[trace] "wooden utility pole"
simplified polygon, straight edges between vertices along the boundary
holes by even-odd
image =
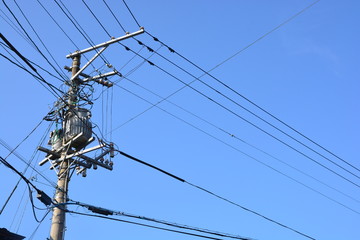
[[[94,141],[91,119],[91,111],[83,107],[87,104],[92,104],[86,97],[80,96],[79,90],[81,86],[88,82],[95,82],[107,87],[112,87],[114,83],[108,82],[107,77],[119,74],[114,67],[112,71],[94,76],[85,75],[83,72],[109,45],[135,36],[144,33],[144,29],[140,27],[140,30],[133,33],[126,33],[126,35],[118,38],[113,38],[108,41],[83,50],[79,50],[65,57],[72,59],[72,68],[65,67],[65,69],[71,70],[72,74],[71,80],[66,82],[69,86],[68,93],[63,96],[56,104],[56,108],[49,116],[50,121],[54,121],[62,126],[51,131],[49,144],[51,148],[50,150],[39,145],[38,150],[47,153],[46,157],[38,164],[41,166],[48,162],[52,163],[50,169],[54,169],[57,173],[58,180],[57,187],[54,199],[54,204],[50,234],[50,240],[64,240],[65,230],[65,218],[68,190],[68,186],[70,179],[70,169],[75,169],[77,174],[81,173],[84,178],[88,169],[100,167],[110,170],[113,170],[113,161],[103,159],[107,156],[114,158],[114,144],[103,140],[99,139],[99,145],[93,147],[85,148]],[[95,55],[80,69],[80,59],[81,55],[91,51],[96,51]],[[101,153],[93,157],[89,157],[84,154],[101,149]],[[111,64],[107,65],[110,69]]]
[[[69,159],[64,159],[60,165],[58,175],[58,179],[56,192],[55,197],[55,202],[60,205],[53,209],[52,223],[50,233],[50,240],[63,240],[65,232],[65,217],[66,205],[64,205],[67,201],[68,184],[70,180],[69,173]],[[76,77],[70,84],[69,95],[69,99],[68,104],[69,110],[73,109],[76,106],[78,90],[78,85]],[[80,55],[73,57],[72,69],[71,69],[73,77],[79,70],[80,68]],[[65,158],[66,155],[65,148],[61,156]]]

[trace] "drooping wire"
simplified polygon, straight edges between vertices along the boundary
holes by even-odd
[[[171,222],[169,221],[146,217],[120,211],[115,211],[100,207],[98,207],[91,205],[83,203],[77,201],[69,200],[71,202],[66,204],[77,205],[86,208],[93,212],[105,215],[116,215],[125,217],[138,219],[146,221],[154,222],[156,223],[165,225],[170,226],[175,228],[179,228],[213,235],[217,236],[243,240],[250,240],[250,238],[246,238],[238,235],[211,230],[182,224]]]
[[[220,199],[240,208],[246,211],[261,217],[270,222],[277,225],[294,232],[302,236],[310,239],[315,240],[316,239],[302,232],[270,218],[257,212],[225,198],[206,189],[194,184],[187,181],[175,175],[161,169],[144,161],[130,155],[122,151],[118,150],[115,151],[117,151],[122,155],[130,159],[150,167],[167,175],[181,182],[186,183],[190,186],[194,187],[197,189],[207,193]]]
[[[56,183],[52,181],[42,173],[30,164],[29,164],[27,160],[18,153],[15,151],[13,151],[13,149],[1,139],[0,140],[0,144],[4,147],[20,160],[39,175],[47,181],[52,187],[56,187],[57,185]]]
[[[155,40],[153,41],[159,42],[168,48],[170,52],[176,53],[179,56],[200,70],[205,73],[198,78],[200,78],[206,75],[210,76],[212,78],[250,103],[254,106],[267,114],[287,127],[314,144],[333,156],[337,158],[348,165],[357,170],[360,171],[360,169],[332,152],[294,128],[266,110],[232,88],[226,84],[222,81],[210,74],[210,72],[217,68],[221,65],[233,58],[261,40],[280,28],[313,6],[321,0],[318,0],[309,5],[305,8],[277,26],[257,39],[238,51],[230,57],[225,60],[214,67],[207,71],[200,67],[184,56],[177,51],[174,50],[166,44],[153,35],[147,31],[144,31]]]
[[[29,240],[32,240],[35,236],[35,235],[37,232],[40,226],[44,221],[46,217],[50,212],[50,210],[48,210],[45,214],[44,216],[38,224],[37,226],[29,237]]]
[[[18,181],[11,192],[4,204],[0,211],[0,215],[4,210],[11,198],[15,192],[22,178],[20,177]],[[16,150],[24,140],[15,148],[13,149],[3,140],[0,137],[0,144],[7,149],[10,153],[5,159],[8,157],[14,152],[16,153]],[[31,162],[32,162],[36,154],[37,150],[35,150],[27,163],[25,168],[22,173],[23,174],[25,174],[30,166],[31,166]],[[45,133],[40,141],[41,142],[45,139],[45,135],[47,134],[52,124],[50,124],[45,132]],[[18,155],[20,156],[19,153]],[[22,158],[24,159],[23,156]],[[34,173],[34,170],[33,171]]]
[[[83,213],[78,212],[69,210],[66,211],[69,213],[86,216],[100,218],[126,223],[155,229],[171,232],[188,235],[191,236],[198,237],[215,240],[223,240],[223,239],[199,234],[191,233],[183,231],[161,227],[135,222],[121,219],[105,216],[93,214]]]
[[[250,110],[220,91],[216,89],[212,86],[204,81],[200,79],[202,77],[197,77],[182,67],[167,58],[161,54],[157,52],[154,53],[156,54],[168,62],[175,66],[189,75],[194,78],[194,80],[201,82],[204,85],[214,91],[221,96],[233,103],[253,116],[272,127],[281,133],[298,143],[304,147],[315,153],[333,164],[343,170],[357,178],[360,179],[360,176],[359,176],[347,169],[337,163],[319,152],[310,147],[283,130],[266,120],[262,117]],[[143,45],[152,51],[153,51],[150,47],[145,44],[141,42],[140,44]],[[238,94],[240,94],[230,87],[227,87]],[[189,85],[196,81],[192,81],[193,82],[189,83],[187,84]],[[223,85],[227,86],[227,85],[221,82]],[[256,125],[250,124],[254,126]]]
[[[192,112],[169,100],[164,98],[158,94],[128,78],[127,76],[124,76],[124,79],[144,90],[160,98],[162,100],[160,101],[165,101],[187,113],[215,128],[224,133],[230,137],[237,140],[258,151],[283,164],[300,173],[308,177],[329,188],[339,193],[344,196],[348,197],[356,202],[360,203],[360,200],[357,199],[351,196],[336,188],[331,186],[323,181],[319,180],[318,178],[314,177],[307,173],[291,165],[285,161],[280,159],[269,153],[250,143],[230,132],[221,127],[216,125],[208,120],[207,120]],[[154,104],[148,101],[145,102],[147,102],[152,105],[151,108],[160,104],[158,103]],[[142,98],[141,99],[145,101],[146,100]],[[138,95],[134,95],[137,96],[138,98]],[[147,109],[150,110],[150,108]]]
[[[151,108],[156,107],[169,115],[182,122],[223,144],[242,154],[252,160],[253,160],[279,174],[316,193],[337,204],[355,213],[360,215],[360,212],[330,197],[308,185],[273,167],[234,146],[207,132],[204,130],[177,116],[162,108],[158,106],[158,103],[154,104],[140,96],[125,88],[114,84],[119,87],[125,91],[152,105]],[[266,153],[265,154],[269,155],[282,163],[295,170],[319,182],[357,202],[360,201],[344,193],[337,189],[332,187],[294,167],[279,159],[265,152]],[[184,180],[173,175],[161,169],[154,166],[148,164],[138,159],[135,160],[143,164],[155,169],[180,181],[184,181]],[[131,118],[131,119],[124,123],[127,123],[135,118]],[[241,139],[245,144],[250,144],[245,141]],[[149,108],[144,111],[139,114],[142,114],[148,110]],[[130,154],[125,156],[131,158]],[[260,150],[259,151],[263,152],[265,151]]]
[[[350,183],[359,188],[360,188],[360,185],[356,183],[348,178],[342,175],[316,160],[303,152],[294,147],[272,134],[255,124],[248,120],[229,108],[217,101],[213,99],[199,90],[191,86],[190,84],[195,81],[194,79],[191,83],[187,83],[178,77],[156,64],[148,60],[147,60],[142,56],[138,54],[138,56],[147,61],[150,65],[154,66],[171,77],[185,85],[182,87],[184,88],[188,87],[196,92],[211,102],[215,103],[215,104],[242,120],[264,133],[269,136],[286,146],[306,158],[313,162],[346,181]],[[118,43],[124,46],[130,51],[136,54],[136,52],[128,47],[121,43]],[[177,92],[181,90],[182,88],[181,89],[179,89],[171,95],[173,95]]]

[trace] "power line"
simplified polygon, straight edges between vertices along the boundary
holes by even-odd
[[[228,97],[209,85],[198,78],[183,68],[166,58],[159,54],[158,55],[162,57],[188,74],[195,78],[191,83],[186,83],[164,69],[146,59],[142,56],[121,43],[118,43],[126,48],[125,49],[132,52],[156,67],[177,80],[206,98],[211,101],[238,117],[249,124],[283,144],[319,165],[323,167],[331,172],[347,181],[360,188],[360,185],[359,185],[329,168],[323,164],[322,164],[294,147],[273,135],[236,113],[218,102],[207,96],[207,95],[189,85],[196,80],[198,80],[222,96],[236,104],[255,116],[278,130],[279,131],[286,135],[305,146],[306,146],[296,139],[291,136],[270,123],[249,110]],[[108,35],[111,36],[104,26],[89,7],[84,0],[81,0],[99,24]],[[333,163],[357,177],[357,176],[347,170],[343,168],[324,156],[314,150],[313,151],[319,154]],[[149,51],[154,52],[151,48],[147,46]],[[138,41],[139,45],[144,45],[144,44]]]
[[[162,227],[155,226],[147,224],[140,223],[126,220],[118,219],[116,218],[99,215],[94,214],[82,213],[74,211],[68,210],[67,211],[68,213],[72,213],[74,214],[92,217],[102,218],[105,219],[110,220],[127,223],[145,227],[161,230],[171,232],[188,235],[191,236],[209,239],[216,240],[223,240],[223,239],[199,234],[191,233],[183,231],[176,230]]]
[[[39,53],[48,63],[59,75],[60,77],[64,77],[61,74],[54,66],[49,60],[42,52],[35,43],[24,28],[15,15],[12,11],[8,6],[5,1],[6,0],[2,0],[2,1],[7,9],[11,14],[21,28],[28,38],[33,44]]]
[[[28,162],[25,158],[11,148],[4,140],[0,139],[0,144],[8,150],[8,151],[12,152],[12,154],[22,161],[25,165],[29,167],[38,174],[46,180],[51,186],[56,188],[56,183],[52,181],[44,175],[34,167],[30,164]]]
[[[92,46],[96,45],[94,43],[84,30],[71,13],[66,6],[61,0],[59,0],[62,5],[62,6],[59,4],[57,0],[54,0],[57,5],[65,15],[71,22],[79,32],[91,46]],[[106,65],[110,63],[109,62],[102,53],[99,55]],[[96,49],[94,50],[98,53],[100,52]],[[66,10],[68,13],[68,15],[65,11]],[[64,10],[64,7],[66,9]]]
[[[200,79],[202,77],[197,77],[188,71],[172,61],[165,57],[161,54],[157,52],[154,53],[156,54],[170,63],[183,71],[188,74],[196,80],[200,82],[226,99],[238,106],[244,110],[275,129],[291,139],[325,159],[333,164],[338,167],[359,179],[360,179],[360,177],[342,166],[327,157],[310,147],[294,137],[287,133],[268,121],[261,117],[257,114],[240,104],[236,101],[226,95]],[[146,46],[149,50],[149,51],[153,52],[153,50],[148,46],[137,40],[140,45],[142,45]],[[226,86],[234,92],[235,92],[239,95],[240,94],[225,84],[221,82],[222,84]],[[192,84],[194,81],[190,82],[188,85]]]
[[[39,200],[44,203],[44,204],[48,206],[52,204],[52,202],[51,198],[42,191],[39,189],[32,183],[21,173],[14,167],[3,158],[0,155],[0,162],[4,164],[4,165],[12,170],[18,175],[25,181],[27,185],[32,187],[37,191]]]
[[[125,49],[132,52],[148,62],[150,65],[154,66],[171,77],[175,79],[185,85],[184,87],[188,87],[190,88],[211,102],[215,103],[215,104],[244,121],[262,132],[276,140],[286,146],[313,162],[329,171],[346,181],[350,183],[359,188],[360,188],[360,185],[338,173],[330,168],[311,157],[282,140],[274,135],[248,120],[229,108],[210,97],[199,90],[191,86],[190,84],[196,80],[194,80],[189,83],[184,82],[183,80],[156,64],[146,59],[142,56],[138,54],[133,50],[121,43],[119,43],[125,47]],[[180,89],[176,91],[176,92],[180,91]],[[172,95],[175,94],[174,92]]]
[[[221,232],[216,231],[197,227],[172,222],[153,218],[146,217],[120,211],[115,211],[100,207],[98,207],[84,203],[78,202],[79,201],[68,200],[72,202],[70,203],[65,203],[68,205],[77,205],[86,208],[92,212],[104,215],[115,215],[132,218],[148,221],[157,223],[177,228],[180,228],[193,231],[214,235],[221,237],[226,237],[235,239],[246,240],[250,240],[250,238],[245,238],[241,236],[233,234]]]
[[[283,164],[304,175],[331,189],[359,203],[360,201],[349,195],[330,185],[291,165],[285,161],[280,159],[269,153],[261,149],[230,132],[221,127],[218,126],[209,121],[190,111],[169,100],[164,98],[158,94],[145,87],[144,87],[128,78],[124,76],[125,79],[133,84],[158,97],[163,101],[165,101],[191,115],[224,133],[230,137],[239,141],[262,153]],[[122,89],[134,95],[152,105],[151,107],[145,110],[149,110],[155,106],[163,110],[163,108],[158,107],[159,103],[154,104],[129,91],[122,87]],[[187,122],[186,123],[196,129],[196,127]],[[330,199],[333,201],[338,202],[330,198],[326,196],[326,198]],[[169,115],[173,116],[172,114],[166,111]],[[311,187],[305,186],[310,189],[313,190]],[[315,190],[319,194],[323,195],[323,194]],[[176,118],[180,120],[178,116]],[[185,120],[182,121],[185,122]]]
[[[124,152],[119,150],[115,150],[118,152],[122,155],[130,159],[145,165],[163,173],[181,182],[186,183],[191,186],[196,188],[197,189],[205,192],[220,199],[238,207],[246,211],[256,215],[265,219],[266,220],[271,222],[282,227],[292,231],[298,234],[310,239],[314,240],[316,239],[312,237],[297,230],[277,221],[263,215],[255,211],[236,203],[212,192],[206,189],[194,184],[187,181],[173,174],[167,172],[155,166],[143,161]]]
[[[275,168],[256,158],[234,146],[207,132],[204,130],[177,116],[162,108],[157,105],[159,104],[153,104],[149,101],[123,87],[121,87],[116,84],[115,85],[119,87],[125,91],[135,96],[152,105],[152,106],[139,114],[142,114],[151,108],[156,107],[169,115],[199,131],[212,138],[227,146],[249,158],[268,168],[285,177],[293,181],[314,192],[339,205],[355,213],[360,215],[360,212],[332,198],[302,182]],[[360,201],[331,186],[292,166],[289,164],[254,146],[239,138],[236,138],[240,141],[256,149],[257,150],[262,152],[278,161],[295,170],[313,179],[347,197],[359,203]],[[178,178],[170,173],[163,170],[152,165],[148,165],[147,163],[137,159],[141,163],[157,170],[165,174],[171,176],[169,177]],[[124,123],[127,123],[135,118],[131,118],[131,119]],[[179,181],[184,181],[180,177]]]
[[[2,15],[1,17],[10,27],[22,37],[25,41],[29,43],[29,45],[35,49],[36,51],[36,49],[32,44],[21,31],[17,25],[12,21],[2,9],[0,9],[1,13],[7,18],[5,19]]]
[[[267,114],[298,134],[311,142],[333,156],[337,158],[348,165],[357,170],[360,171],[360,169],[345,160],[332,152],[313,140],[306,136],[302,133],[280,119],[252,101],[232,88],[217,78],[210,74],[210,72],[217,68],[221,65],[233,58],[272,33],[306,11],[321,0],[318,0],[309,5],[305,8],[277,26],[257,39],[241,49],[233,55],[214,67],[207,71],[200,67],[196,64],[160,40],[147,31],[145,32],[152,37],[154,41],[159,42],[168,48],[170,52],[176,53],[179,56],[203,72],[205,73],[198,78],[200,78],[206,75],[210,76],[212,78],[230,90],[238,95],[251,104]]]
[[[43,9],[52,20],[57,26],[64,34],[69,40],[76,48],[77,49],[81,49],[78,46],[66,32],[50,13],[45,7],[39,0],[37,0],[38,3]],[[90,60],[84,55],[85,59],[88,61]],[[95,70],[95,68],[93,64],[94,63],[91,63],[91,67],[92,65]]]
[[[105,0],[103,0],[103,1],[107,8],[110,12],[113,17],[114,17],[116,21],[125,33],[127,32],[116,16],[109,6],[106,2]]]
[[[123,2],[131,15],[138,26],[140,28],[141,27],[139,23],[130,9],[125,1],[126,0],[123,0]]]
[[[36,31],[28,19],[23,11],[20,7],[18,3],[14,0],[15,3],[21,13],[33,31],[41,43],[52,59],[58,67],[60,69],[61,69],[63,75],[62,76],[64,81],[66,79],[66,75],[53,56],[44,43],[37,32]],[[60,72],[56,72],[60,75],[61,76]]]

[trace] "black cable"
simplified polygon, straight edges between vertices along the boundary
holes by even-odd
[[[126,0],[123,0],[123,2],[131,15],[138,26],[140,28],[141,27],[139,23],[130,9],[125,1]]]
[[[355,198],[324,182],[291,165],[285,161],[280,159],[269,153],[261,149],[230,132],[221,127],[220,127],[192,112],[167,99],[163,98],[163,97],[147,88],[142,86],[134,81],[130,79],[126,76],[124,76],[124,79],[152,94],[158,97],[163,101],[165,101],[191,115],[224,133],[230,137],[239,141],[262,153],[283,164],[304,175],[331,189],[359,203],[360,203],[360,200],[356,199]],[[128,92],[134,95],[152,105],[152,106],[146,110],[149,110],[156,105],[159,105],[159,102],[155,104],[152,103],[129,91]],[[333,200],[331,201],[337,202],[337,201],[326,196],[327,198]],[[308,189],[315,190],[310,187],[307,186]],[[196,127],[191,125],[186,122],[189,126]],[[321,192],[315,191],[322,195]],[[168,114],[173,115],[167,112]],[[121,88],[125,90],[125,88]],[[175,118],[179,119],[178,117]]]
[[[141,223],[125,220],[115,218],[111,217],[104,216],[92,214],[82,213],[69,210],[66,211],[69,213],[71,213],[79,215],[94,217],[121,222],[147,227],[155,229],[161,230],[178,233],[187,235],[192,236],[210,239],[217,240],[222,240],[224,239],[197,234],[181,231],[172,229],[155,226]]]
[[[298,234],[310,239],[314,240],[316,239],[312,237],[297,230],[270,218],[263,215],[255,211],[236,203],[212,192],[206,189],[189,182],[179,177],[169,173],[161,169],[159,171],[164,173],[164,171],[166,175],[170,176],[175,179],[184,183],[186,183],[193,187],[194,187],[220,199],[232,204],[243,209],[244,210],[254,214],[282,227],[292,231]],[[158,170],[159,168],[145,162],[134,157],[119,150],[115,150],[118,152],[122,155],[136,161],[140,163],[144,163],[147,166],[149,166],[154,169]]]
[[[4,165],[12,170],[17,174],[28,184],[32,186],[35,190],[40,191],[39,189],[26,178],[15,168],[2,157],[0,155],[0,160]]]
[[[11,14],[21,28],[24,32],[30,41],[32,42],[39,53],[48,63],[59,75],[61,78],[62,76],[60,72],[58,72],[58,71],[45,55],[42,52],[37,46],[35,43],[28,34],[24,28],[15,15],[8,6],[5,1],[6,0],[2,0],[2,1],[7,9]]]
[[[11,50],[15,53],[37,74],[37,76],[33,74],[28,70],[22,66],[20,66],[2,54],[0,55],[15,65],[19,67],[27,72],[37,79],[37,80],[42,82],[49,86],[52,91],[52,94],[56,97],[60,97],[60,96],[55,90],[60,91],[58,92],[63,93],[61,90],[56,87],[45,80],[40,74],[37,70],[37,69],[33,67],[31,63],[29,62],[27,58],[26,58],[9,42],[4,35],[0,33],[0,38],[6,43],[10,50]],[[49,89],[48,90],[51,92]]]
[[[80,48],[78,46],[66,32],[61,26],[55,19],[52,15],[39,0],[37,0],[38,3],[48,15],[57,26],[64,34],[69,40],[76,48],[78,51]],[[90,60],[84,55],[85,59],[88,61]],[[92,62],[91,65],[95,70],[95,67]]]
[[[190,85],[194,80],[192,82],[188,83],[185,82],[179,78],[169,72],[163,68],[146,59],[142,56],[138,54],[133,50],[121,43],[118,43],[123,46],[128,50],[132,52],[148,62],[150,65],[154,66],[171,77],[175,79],[183,84],[196,92],[210,101],[214,103],[240,119],[244,121],[262,132],[276,140],[308,159],[320,166],[331,172],[341,178],[359,188],[360,188],[360,185],[354,182],[326,166],[318,161],[292,146],[279,138],[263,129],[240,115],[222,104],[216,101],[207,95],[195,88]],[[176,91],[180,91],[180,88],[179,90]]]
[[[37,76],[33,74],[28,70],[21,66],[17,64],[2,54],[0,52],[0,56],[4,57],[5,58],[12,63],[26,71],[37,79],[43,82],[49,86],[53,91],[54,92],[53,95],[62,101],[67,107],[68,103],[56,92],[55,92],[54,88],[61,92],[62,94],[62,91],[55,87],[51,84],[46,81],[37,71],[27,60],[26,58],[22,56],[10,42],[8,42],[6,38],[0,33],[0,37],[7,43],[11,50],[12,50],[26,63],[36,72],[38,76]],[[71,110],[74,114],[76,116],[83,122],[84,120],[78,116],[78,115],[72,108]],[[92,129],[92,133],[99,139],[100,139],[94,131]]]
[[[359,179],[360,179],[360,177],[332,160],[317,151],[300,141],[283,130],[282,130],[276,126],[255,113],[234,100],[212,86],[205,82],[200,79],[202,77],[197,77],[188,71],[172,61],[165,57],[161,54],[157,52],[154,53],[156,54],[168,62],[175,66],[189,75],[194,78],[193,82],[187,84],[189,85],[196,81],[196,80],[200,82],[204,85],[223,97],[241,108],[252,115],[253,116],[267,124],[283,134],[313,152],[322,157],[333,164],[338,167]],[[152,51],[150,47],[145,44],[141,43],[141,45],[143,45]],[[234,90],[233,89],[228,87],[230,89],[234,92],[239,93]],[[227,85],[223,83],[223,85],[227,86]],[[136,38],[133,39],[137,40],[139,42]]]
[[[22,66],[16,63],[4,55],[0,53],[0,56],[4,58],[16,66],[22,69],[28,73],[32,76],[46,89],[53,95],[57,98],[59,97],[59,96],[56,91],[55,91],[52,89],[57,87],[55,87],[42,78],[39,77],[29,71],[29,70]],[[44,83],[49,86],[52,90],[51,90],[44,85]],[[56,89],[59,91],[62,91],[58,89]]]
[[[54,0],[57,5],[65,15],[71,22],[79,32],[85,39],[88,43],[89,45],[94,46],[95,44],[80,25],[75,18],[68,9],[64,3],[60,0],[59,0],[62,5],[62,6],[56,1],[58,0]],[[100,57],[106,65],[110,62],[101,54],[100,53]],[[98,53],[99,52],[97,49],[93,49]],[[68,14],[64,11],[64,7],[68,13]],[[79,29],[80,27],[81,29],[81,30]]]
[[[1,14],[2,12],[6,18],[6,20],[2,15],[1,17],[10,27],[22,37],[25,41],[29,43],[29,45],[35,49],[36,51],[36,49],[32,44],[29,39],[27,39],[25,35],[21,32],[21,28],[20,30],[19,28],[7,15],[1,8],[0,10]]]
[[[56,71],[60,76],[62,71],[62,77],[64,81],[66,79],[66,75],[53,56],[42,40],[39,35],[34,28],[28,19],[25,14],[16,1],[17,0],[14,0],[15,3],[21,13],[33,31],[41,43],[42,45],[48,53],[57,66],[61,71],[61,72]]]
[[[214,235],[221,237],[226,237],[235,239],[246,240],[250,240],[250,238],[245,238],[241,236],[228,233],[220,232],[212,230],[201,228],[186,225],[157,219],[123,212],[119,211],[113,211],[108,209],[87,204],[76,201],[70,200],[68,200],[72,202],[70,203],[64,203],[66,204],[77,205],[86,208],[92,212],[104,215],[116,215],[125,217],[138,219],[157,223],[177,228],[180,228],[193,231]]]
[[[76,44],[72,39],[61,26],[54,18],[44,6],[39,0],[37,0],[38,3],[48,15],[53,21],[60,29],[65,35],[73,44],[78,50],[79,48]]]
[[[116,16],[109,6],[106,2],[105,0],[103,0],[103,1],[107,8],[111,13],[113,17],[114,17],[116,21],[125,33],[127,32]]]
[[[227,146],[249,158],[268,168],[289,179],[316,193],[341,206],[355,213],[360,215],[360,212],[328,196],[298,180],[269,165],[258,159],[246,153],[224,141],[183,119],[177,116],[158,106],[159,102],[157,104],[153,104],[142,97],[130,91],[123,87],[121,87],[116,84],[115,85],[119,87],[125,91],[135,96],[152,105],[152,106],[139,114],[142,114],[151,108],[156,107],[166,113],[184,123],[199,131],[212,138]],[[270,156],[291,168],[319,182],[328,187],[357,202],[360,201],[348,195],[337,189],[332,187],[321,181],[311,176],[283,161],[255,147],[258,150]],[[152,165],[144,162],[125,153],[122,154],[125,156],[130,156],[131,159],[155,169],[166,174],[167,175],[172,177],[180,181],[184,181],[183,179],[179,179],[174,175],[167,172],[162,172],[165,171]],[[238,138],[238,139],[246,144],[251,145],[242,139]],[[129,119],[132,120],[133,118]]]
[[[211,71],[218,67],[224,63],[242,52],[281,27],[295,18],[307,10],[314,5],[320,1],[316,1],[311,4],[302,10],[271,30],[240,50],[229,58],[224,61],[208,71],[206,71],[190,60],[179,53],[157,38],[147,31],[145,32],[155,40],[153,41],[159,42],[168,48],[171,52],[175,53],[182,58],[197,68],[204,72],[204,75],[200,76],[199,78],[205,75],[209,76],[215,80],[247,101],[273,118],[300,135],[325,151],[342,161],[356,170],[360,171],[360,169],[338,156],[321,145],[313,140],[306,136],[302,133],[283,121],[266,110],[249,99],[232,88],[209,73]]]

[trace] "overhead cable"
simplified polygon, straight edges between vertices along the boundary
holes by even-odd
[[[161,220],[138,215],[124,212],[120,211],[116,211],[104,208],[91,205],[77,201],[71,200],[69,200],[70,202],[64,204],[69,205],[77,205],[86,208],[91,211],[95,213],[108,216],[109,215],[115,215],[132,218],[153,222],[173,227],[180,228],[193,231],[214,235],[222,237],[226,237],[235,239],[246,240],[250,240],[250,238],[246,238],[238,235],[211,230],[192,226],[176,223],[164,220]]]
[[[210,72],[217,68],[221,65],[233,58],[247,49],[283,26],[313,6],[321,0],[319,0],[312,3],[305,8],[277,26],[257,39],[241,49],[233,55],[214,67],[207,71],[200,67],[196,64],[169,46],[147,31],[144,31],[155,40],[153,41],[159,42],[168,48],[170,52],[176,53],[179,56],[203,72],[205,73],[198,78],[200,78],[206,75],[210,76],[212,78],[218,82],[250,103],[256,107],[270,116],[298,134],[311,142],[333,156],[337,158],[349,166],[359,171],[360,169],[332,152],[319,144],[291,126],[280,119],[251,100],[238,92],[222,81],[210,74]]]
[[[10,8],[8,6],[5,1],[6,0],[2,0],[2,1],[7,9],[11,14],[21,28],[28,38],[33,44],[39,53],[47,62],[59,75],[60,77],[64,77],[62,75],[49,60],[38,47],[32,39],[28,34],[27,32],[17,18]]]
[[[263,215],[255,211],[236,203],[221,196],[213,193],[210,191],[206,189],[191,183],[173,174],[167,172],[155,166],[143,161],[124,152],[119,150],[115,150],[118,152],[122,155],[137,162],[141,163],[154,169],[166,174],[167,175],[181,182],[186,183],[189,185],[198,189],[214,196],[231,204],[243,209],[244,210],[251,213],[263,218],[266,220],[296,233],[310,239],[314,240],[316,239],[312,237],[295,229],[277,221]]]
[[[322,167],[346,181],[350,183],[359,188],[360,188],[360,185],[356,183],[348,178],[342,175],[316,160],[308,155],[301,151],[284,141],[272,134],[245,118],[229,108],[215,100],[199,90],[195,88],[190,85],[194,80],[192,82],[188,83],[187,83],[181,79],[158,65],[151,62],[144,57],[139,54],[138,54],[133,50],[121,43],[119,43],[128,49],[132,52],[148,62],[150,65],[154,66],[171,77],[184,84],[184,87],[188,87],[215,104],[244,121],[262,132],[276,140],[286,146],[313,162]],[[180,91],[180,89],[176,91],[176,92]],[[172,95],[175,93],[171,94]]]
[[[141,27],[139,23],[132,12],[129,7],[125,1],[126,0],[123,0],[123,2],[131,15],[138,26],[140,28]]]
[[[168,228],[160,227],[152,225],[135,222],[121,219],[116,218],[112,217],[105,216],[93,214],[83,213],[78,212],[69,210],[65,210],[69,213],[86,216],[93,217],[101,218],[105,219],[110,220],[127,223],[145,227],[161,230],[171,232],[183,234],[191,236],[209,239],[216,240],[223,240],[223,239],[215,237],[208,236],[204,235],[198,234],[182,231],[177,230]]]
[[[298,172],[308,177],[325,186],[358,203],[360,203],[360,200],[357,199],[332,186],[305,172],[291,165],[286,161],[282,160],[275,156],[263,150],[248,142],[227,130],[221,127],[216,125],[208,120],[194,113],[163,97],[158,94],[128,78],[127,76],[123,76],[126,80],[152,94],[160,98],[161,100],[160,102],[165,101],[200,120],[215,128],[224,133],[230,137],[241,142],[254,149],[285,165]],[[127,91],[125,88],[121,87],[124,90],[137,97],[152,105],[145,110],[147,111],[156,106],[170,115],[180,120],[180,119],[162,108],[159,107],[159,102],[158,102],[154,104],[139,96],[130,91]],[[323,194],[310,187],[306,185],[306,187],[324,196]],[[184,120],[181,120],[192,127],[198,130],[197,128]],[[337,203],[337,201],[327,196],[325,197]],[[219,138],[215,140],[220,140]],[[344,204],[339,203],[342,205]]]

